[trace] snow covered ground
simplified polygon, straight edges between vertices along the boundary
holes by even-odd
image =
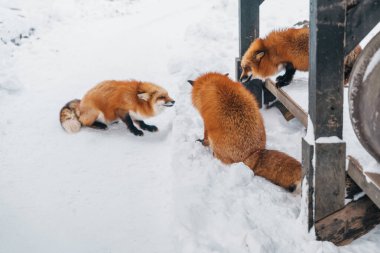
[[[0,106],[2,113],[0,124],[0,253],[37,252],[142,252],[266,252],[378,252],[380,227],[347,246],[339,248],[330,243],[316,241],[314,235],[306,232],[305,215],[300,196],[294,196],[258,177],[241,164],[226,166],[214,159],[209,151],[194,141],[203,135],[202,121],[190,102],[191,86],[185,81],[207,71],[214,71],[234,73],[234,60],[238,51],[237,1],[231,0],[190,1],[182,0],[50,0],[0,0]],[[148,133],[142,138],[132,136],[121,122],[106,132],[86,129],[75,135],[67,135],[59,126],[58,113],[63,104],[73,98],[79,98],[97,82],[108,79],[127,79],[131,78],[150,81],[165,86],[178,103],[158,117],[148,121],[156,124],[161,130],[157,133]],[[301,160],[301,138],[306,132],[297,120],[286,122],[277,110],[263,110],[267,131],[268,147],[283,150]],[[263,35],[274,28],[290,26],[308,17],[308,1],[293,0],[291,13],[287,13],[288,0],[267,1],[262,5],[261,28]],[[301,100],[308,75],[298,74],[296,82],[292,85],[295,98]]]

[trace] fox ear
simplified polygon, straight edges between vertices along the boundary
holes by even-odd
[[[261,51],[257,53],[255,57],[256,60],[261,60],[261,59],[264,55],[265,54],[264,51]]]
[[[229,75],[229,73],[225,73],[224,75],[228,77]]]
[[[141,93],[137,94],[138,98],[142,100],[148,101],[150,97],[150,94],[148,93]]]
[[[194,81],[193,80],[188,80],[188,81],[193,87]]]

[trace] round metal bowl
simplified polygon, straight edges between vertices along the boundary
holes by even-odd
[[[364,49],[354,66],[349,81],[349,109],[351,121],[354,130],[360,142],[369,153],[380,163],[380,33],[378,33],[369,43]]]

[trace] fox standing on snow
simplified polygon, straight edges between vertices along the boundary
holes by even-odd
[[[188,81],[193,85],[192,94],[192,102],[199,112],[204,122],[204,139],[200,140],[204,146],[210,146],[215,156],[224,163],[228,164],[240,162],[244,163],[253,170],[255,174],[263,177],[274,183],[283,187],[290,191],[293,191],[300,187],[301,175],[301,164],[293,158],[284,153],[278,151],[265,149],[266,141],[266,135],[262,117],[256,101],[250,92],[241,84],[233,81],[224,75],[216,73],[209,73],[199,77],[194,81]]]
[[[70,133],[78,132],[82,126],[92,127],[98,129],[107,129],[107,124],[111,123],[119,119],[123,121],[134,135],[142,136],[143,132],[136,127],[134,123],[138,125],[142,130],[146,130],[152,132],[158,131],[157,127],[153,125],[147,125],[143,120],[147,118],[152,117],[162,112],[164,108],[173,106],[175,102],[172,98],[170,98],[167,91],[161,87],[151,83],[135,81],[104,81],[87,92],[82,100],[75,99],[67,103],[60,111],[60,121],[63,128]]]
[[[285,68],[285,74],[276,78],[277,84],[276,82],[277,87],[282,87],[288,85],[292,80],[296,70],[304,71],[308,71],[309,67],[309,28],[305,27],[300,29],[292,28],[281,30],[273,31],[264,38],[263,39],[259,38],[253,41],[248,49],[243,56],[241,64],[242,72],[240,79],[241,82],[247,82],[253,77],[265,79],[276,74]],[[345,74],[345,83],[347,82],[353,65],[361,51],[361,47],[357,46],[346,58],[344,62]]]

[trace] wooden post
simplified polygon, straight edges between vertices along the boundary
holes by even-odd
[[[342,137],[343,115],[343,69],[345,38],[346,14],[346,0],[338,0],[334,1],[326,0],[311,0],[310,5],[310,34],[309,51],[310,55],[309,62],[309,113],[314,129],[314,137],[316,142],[314,155],[315,175],[314,180],[309,180],[309,185],[314,187],[315,196],[314,203],[314,214],[315,222],[323,218],[336,211],[344,206],[345,186],[345,143],[341,141]],[[338,138],[330,139],[318,139],[322,137],[331,137],[335,136]],[[307,178],[313,178],[311,174]]]
[[[307,196],[303,196],[306,200],[308,204],[308,230],[310,230],[314,225],[314,202],[313,198],[314,194],[314,182],[313,184],[314,176],[314,170],[312,162],[314,158],[314,146],[309,143],[308,142],[304,137],[302,140],[302,171],[303,176],[305,176],[308,183],[308,185]]]
[[[241,59],[244,54],[253,40],[259,37],[259,7],[263,0],[239,0],[239,57],[235,60],[236,68],[236,80],[239,80],[241,73]],[[253,93],[256,98],[261,109],[262,105],[262,90],[263,82],[255,79],[251,81],[244,84],[249,91]]]

